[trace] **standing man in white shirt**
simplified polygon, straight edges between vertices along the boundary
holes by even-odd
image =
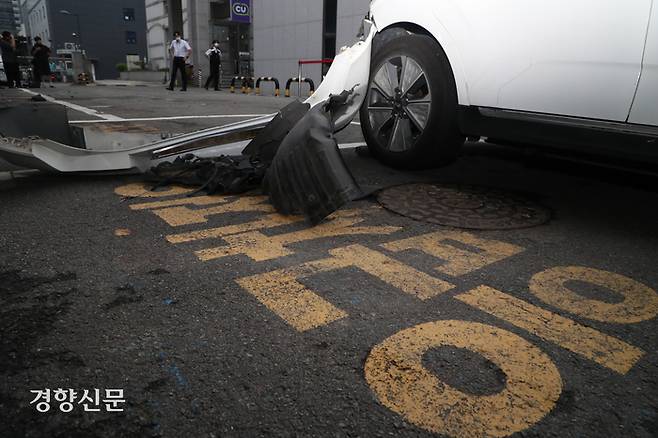
[[[191,54],[192,50],[189,44],[185,40],[181,38],[180,32],[175,31],[174,34],[174,39],[170,45],[170,52],[173,58],[173,62],[170,85],[167,89],[173,91],[176,80],[177,72],[179,69],[181,71],[182,81],[182,86],[181,91],[186,91],[187,85],[186,61]]]

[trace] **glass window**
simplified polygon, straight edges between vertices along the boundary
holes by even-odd
[[[135,21],[135,12],[134,8],[123,8],[123,17],[124,21],[128,21],[129,22]]]
[[[136,32],[131,31],[127,31],[125,32],[126,44],[137,44],[137,36]]]
[[[210,3],[211,7],[211,20],[222,20],[230,18],[230,2],[227,0],[221,0],[218,2]]]

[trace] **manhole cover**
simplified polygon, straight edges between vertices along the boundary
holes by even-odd
[[[517,229],[536,226],[546,223],[550,218],[550,211],[521,195],[484,187],[465,185],[427,184],[409,184],[386,189],[379,193],[378,200],[384,207],[396,213],[416,220],[459,228],[489,230]]]

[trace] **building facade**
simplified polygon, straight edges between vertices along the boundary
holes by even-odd
[[[274,76],[283,81],[298,75],[298,63],[300,59],[309,60],[332,59],[339,48],[354,41],[361,22],[367,11],[369,4],[369,0],[307,0],[302,2],[295,0],[254,0],[253,12],[254,16],[254,72],[256,76]],[[303,66],[303,76],[311,78],[317,85],[321,80],[328,67],[316,64]]]
[[[0,0],[0,32],[8,31],[14,34],[18,34],[21,29],[21,25],[19,5],[18,0]]]
[[[205,53],[213,40],[218,40],[223,54],[222,62],[225,75],[241,74],[250,75],[252,55],[251,51],[252,41],[251,16],[248,0],[217,0],[211,2],[207,0],[146,0],[147,34],[149,58],[152,70],[169,69],[171,61],[168,48],[175,31],[181,32],[183,36],[190,44],[193,50],[190,62],[198,69],[207,69]],[[239,16],[232,12],[234,7],[247,3],[247,11]]]
[[[26,34],[31,41],[38,35],[52,49],[53,53],[65,56],[73,50],[83,50],[94,65],[97,79],[113,79],[119,76],[117,65],[129,62],[143,61],[147,57],[146,24],[144,0],[101,1],[65,0],[22,0],[20,7]]]
[[[193,48],[192,63],[203,71],[207,70],[207,62],[204,55],[211,41],[218,40],[223,53],[222,66],[224,77],[241,76],[275,76],[284,84],[287,79],[298,75],[298,62],[301,58],[314,60],[334,57],[338,48],[354,40],[361,21],[368,9],[370,0],[145,0],[149,59],[153,69],[166,69],[171,66],[167,48],[175,30],[181,31]],[[304,66],[304,75],[319,83],[326,68],[319,65]]]
[[[44,42],[50,42],[51,35],[48,4],[47,0],[21,0],[20,9],[25,33],[32,41],[34,37],[41,37]]]

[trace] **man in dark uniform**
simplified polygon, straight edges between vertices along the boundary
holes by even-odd
[[[209,58],[210,62],[210,74],[207,80],[205,85],[205,89],[208,90],[210,84],[213,83],[215,91],[219,91],[219,80],[221,64],[221,57],[222,53],[219,47],[219,43],[216,39],[212,43],[211,48],[204,53]]]
[[[8,31],[4,31],[0,40],[0,47],[2,59],[9,87],[12,88],[14,87],[19,88],[21,87],[19,68],[16,47],[16,42],[12,34]]]
[[[51,52],[50,48],[42,44],[42,39],[38,36],[34,38],[35,43],[31,51],[33,58],[32,63],[33,65],[34,87],[38,88],[40,87],[43,76],[49,76],[50,72],[49,59]]]

